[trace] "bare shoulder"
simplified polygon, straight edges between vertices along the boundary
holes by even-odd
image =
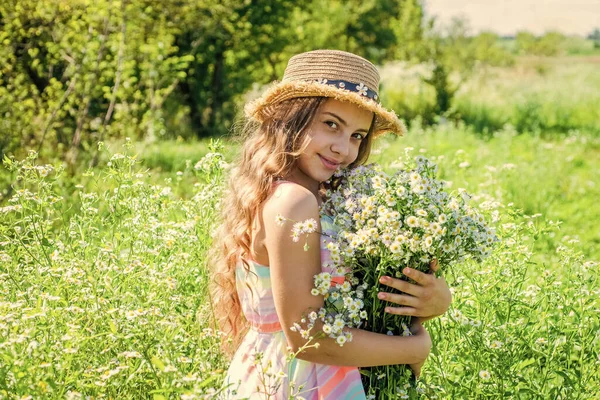
[[[318,219],[319,212],[317,199],[312,192],[300,185],[293,183],[284,183],[279,185],[264,203],[263,214],[266,228],[275,223],[276,216],[280,215],[288,219],[299,221],[311,218]]]

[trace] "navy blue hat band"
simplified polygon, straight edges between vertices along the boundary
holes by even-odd
[[[321,79],[317,79],[316,82],[327,85],[337,87],[337,88],[357,93],[378,103],[379,103],[379,98],[378,94],[374,91],[370,89],[363,83],[359,83],[359,84],[343,80],[335,80]]]

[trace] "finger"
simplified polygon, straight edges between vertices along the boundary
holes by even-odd
[[[416,309],[412,307],[386,307],[384,312],[395,315],[414,316],[416,313]]]
[[[416,297],[408,295],[382,292],[377,294],[379,299],[388,301],[399,305],[415,307],[418,306],[419,301]]]
[[[421,364],[411,364],[410,367],[411,368],[416,379],[417,379],[420,377],[421,369]]]
[[[380,278],[380,283],[393,288],[410,295],[418,297],[422,294],[422,287],[402,280],[385,276]]]
[[[433,259],[430,263],[430,271],[434,273],[438,271],[439,267],[439,264],[437,259]]]
[[[421,272],[412,268],[406,267],[402,272],[407,276],[422,286],[428,285],[432,284],[435,278],[433,275]]]

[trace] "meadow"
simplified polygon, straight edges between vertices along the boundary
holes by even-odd
[[[218,394],[227,362],[218,345],[225,338],[212,323],[206,256],[217,221],[215,217],[230,161],[235,157],[237,145],[229,141],[192,143],[177,141],[146,144],[129,141],[101,144],[101,166],[69,178],[59,163],[49,164],[33,153],[23,160],[5,160],[4,177],[14,183],[14,193],[0,205],[0,398],[14,399],[151,398],[213,399]],[[598,263],[600,259],[597,198],[600,193],[600,125],[587,115],[598,111],[592,108],[567,124],[571,127],[554,131],[544,125],[518,130],[508,110],[518,109],[516,92],[529,96],[516,78],[525,61],[512,69],[498,70],[486,79],[475,77],[457,96],[458,105],[468,101],[507,117],[495,129],[446,121],[427,128],[414,120],[405,138],[387,137],[378,141],[371,160],[393,171],[396,159],[407,146],[435,161],[450,190],[467,187],[475,204],[482,208],[502,241],[483,264],[467,262],[445,273],[454,294],[448,314],[427,324],[435,343],[420,384],[426,399],[439,399],[591,399],[600,393],[600,297]],[[567,80],[557,87],[565,93],[537,97],[545,106],[530,114],[548,122],[557,98],[574,109],[598,102],[600,80],[590,67],[591,79],[570,81],[578,90],[568,90]],[[550,80],[574,68],[588,71],[589,64],[566,64],[533,74],[541,91],[551,89]],[[488,82],[491,94],[479,91]]]

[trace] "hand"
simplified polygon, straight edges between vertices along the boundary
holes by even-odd
[[[417,283],[415,284],[385,276],[380,279],[380,283],[403,292],[403,294],[397,294],[382,292],[378,294],[378,298],[403,306],[401,307],[386,307],[385,311],[391,314],[420,317],[422,321],[431,319],[445,313],[448,309],[452,299],[452,296],[446,281],[443,277],[436,278],[434,274],[438,269],[437,260],[433,260],[430,264],[430,273],[425,273],[409,268],[404,268],[403,273]]]
[[[418,320],[413,322],[410,329],[414,336],[422,336],[424,340],[424,346],[426,346],[428,355],[431,348],[431,339],[427,331]],[[427,357],[424,357],[423,360],[419,361],[415,363],[409,364],[409,366],[412,370],[415,378],[419,378],[422,368],[425,363]]]

